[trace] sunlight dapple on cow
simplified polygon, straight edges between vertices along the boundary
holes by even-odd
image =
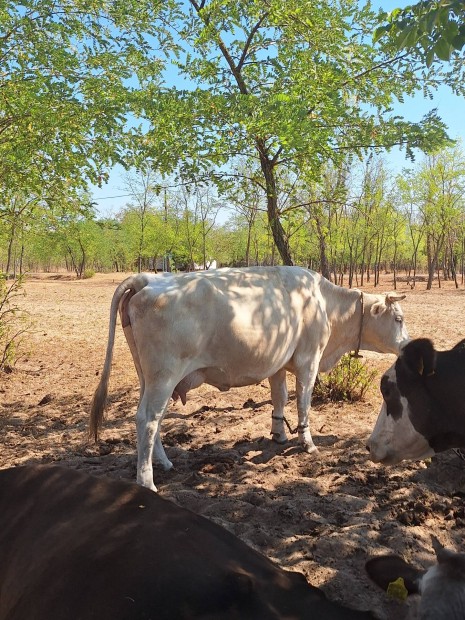
[[[330,370],[347,351],[362,349],[397,354],[401,344],[408,336],[399,302],[405,296],[392,293],[381,295],[367,294],[334,285],[315,272],[297,267],[255,267],[240,269],[220,269],[199,273],[172,275],[138,274],[127,279],[117,287],[111,303],[109,335],[104,368],[92,403],[90,431],[97,440],[102,421],[107,394],[115,334],[116,318],[119,309],[122,325],[140,381],[140,399],[136,417],[138,450],[137,482],[154,490],[152,456],[167,470],[173,466],[165,454],[160,437],[160,425],[171,397],[185,399],[188,391],[206,383],[226,392],[230,388],[255,384],[269,378],[273,408],[271,431],[274,439],[282,443],[287,440],[283,419],[284,407],[287,402],[286,371],[295,375],[299,442],[308,453],[317,451],[310,432],[308,418],[312,393],[317,373]]]

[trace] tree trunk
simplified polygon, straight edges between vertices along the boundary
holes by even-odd
[[[457,278],[457,271],[456,267],[457,263],[457,259],[453,252],[453,248],[451,246],[450,253],[451,258],[450,259],[451,273],[455,284],[455,288],[458,290],[459,286]]]
[[[246,267],[250,267],[250,252],[251,242],[252,228],[252,224],[249,220],[248,223],[248,230],[247,235],[246,250],[245,259]]]
[[[268,221],[273,237],[274,242],[283,262],[284,265],[293,265],[293,263],[287,238],[279,218],[278,201],[277,197],[276,180],[274,172],[274,162],[267,156],[265,141],[257,137],[256,144],[259,155],[261,168],[265,181],[267,204],[267,211]]]
[[[463,285],[465,278],[465,237],[463,237],[462,240],[462,255],[460,258],[460,265],[461,281]]]
[[[320,264],[320,269],[321,273],[327,280],[331,281],[331,275],[327,256],[326,247],[326,242],[321,226],[321,222],[318,216],[315,216],[315,220],[317,231],[318,238],[319,242]]]
[[[81,249],[82,258],[81,259],[79,267],[79,279],[81,279],[83,275],[85,269],[86,261],[86,255],[84,247],[81,240],[79,238],[79,245]]]
[[[431,290],[435,272],[436,268],[436,256],[432,257],[428,260],[428,278],[427,283],[426,290]]]
[[[15,236],[15,232],[16,226],[15,221],[13,221],[11,228],[8,244],[7,255],[7,260],[5,272],[7,275],[8,278],[11,269],[13,244]]]
[[[25,248],[24,243],[21,246],[20,258],[19,265],[19,273],[21,277],[23,274],[23,264]]]

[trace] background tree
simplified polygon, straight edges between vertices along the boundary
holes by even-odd
[[[109,271],[122,271],[129,270],[135,261],[128,262],[126,249],[125,247],[121,221],[117,217],[111,218],[98,219],[96,222],[100,229],[98,237],[98,249],[96,254],[94,266],[96,271],[102,272]]]
[[[69,195],[72,188],[81,190],[88,182],[99,183],[105,179],[107,168],[119,162],[127,165],[130,154],[129,143],[136,130],[128,131],[127,124],[135,89],[156,81],[162,66],[156,55],[156,37],[149,46],[146,35],[162,35],[163,27],[157,20],[159,2],[127,0],[124,4],[82,0],[63,2],[53,0],[25,0],[20,4],[6,3],[0,14],[0,56],[2,67],[0,78],[0,160],[0,189],[19,189],[24,193],[30,192],[46,202],[51,182],[56,195],[60,184],[64,195]]]
[[[317,4],[308,0],[266,0],[240,5],[230,0],[170,2],[163,10],[163,20],[177,33],[179,49],[176,64],[183,88],[169,87],[155,95],[151,89],[140,92],[140,114],[151,124],[140,157],[148,157],[161,169],[171,169],[174,161],[179,163],[179,175],[197,180],[204,174],[224,183],[228,168],[232,173],[238,160],[253,157],[260,170],[269,227],[282,261],[288,265],[293,262],[289,239],[282,218],[279,181],[281,167],[298,176],[302,162],[317,178],[322,164],[332,160],[336,164],[349,152],[361,155],[369,148],[402,145],[410,152],[415,147],[431,148],[445,138],[444,127],[433,112],[420,123],[410,124],[391,114],[392,101],[421,88],[432,76],[419,78],[406,55],[396,55],[391,47],[371,46],[370,37],[376,23],[375,13],[355,1]]]
[[[413,289],[416,284],[416,278],[419,261],[419,256],[421,245],[423,242],[425,231],[423,222],[416,207],[415,200],[415,193],[412,182],[412,170],[404,170],[403,174],[396,177],[396,183],[398,192],[397,197],[397,201],[403,213],[406,220],[409,239],[410,251],[410,261],[409,276],[412,275],[412,281],[411,285]]]
[[[131,198],[131,202],[125,210],[125,230],[131,230],[130,238],[135,247],[137,269],[139,273],[144,269],[144,259],[151,257],[155,253],[148,238],[148,233],[147,229],[150,221],[154,227],[154,207],[159,193],[159,189],[155,184],[155,175],[149,168],[146,172],[140,171],[127,174],[125,180],[125,190],[129,192]]]
[[[419,167],[418,171],[410,176],[409,201],[414,204],[421,219],[425,237],[428,277],[427,289],[431,288],[434,277],[447,246],[447,240],[454,238],[455,242],[458,238],[452,232],[459,227],[465,204],[464,197],[465,185],[465,160],[460,146],[454,146],[426,157]]]
[[[189,188],[183,187],[177,194],[178,205],[182,212],[177,239],[179,245],[184,248],[184,253],[187,258],[187,268],[191,270],[195,269],[196,265],[200,265],[206,270],[214,258],[210,241],[210,232],[213,230],[220,206],[216,197],[212,193],[212,188],[208,186],[194,187]]]
[[[238,221],[242,219],[245,223],[247,228],[245,246],[245,251],[243,259],[244,266],[251,266],[251,254],[252,248],[253,232],[259,210],[265,208],[263,201],[263,193],[259,183],[254,182],[253,177],[244,165],[243,169],[239,168],[237,177],[227,193],[227,198],[230,203],[239,216]]]
[[[4,270],[6,274],[10,274],[16,277],[18,271],[22,275],[22,259],[24,248],[24,236],[25,230],[30,220],[37,205],[37,197],[33,194],[28,195],[18,191],[4,191],[0,211],[1,227],[3,230],[3,234],[6,251],[6,262]]]
[[[438,258],[431,273],[442,272],[442,278],[451,278],[459,285],[459,271],[463,282],[465,265],[463,192],[465,163],[460,145],[436,153],[418,162],[413,169],[396,178],[394,188],[389,172],[382,159],[372,158],[362,165],[350,164],[339,170],[328,165],[319,183],[292,174],[280,180],[281,217],[292,254],[299,263],[323,272],[325,263],[331,279],[339,284],[361,285],[374,274],[374,284],[378,285],[381,270],[394,271],[395,280],[403,269],[410,281],[428,268],[427,249]],[[108,219],[98,219],[85,193],[76,198],[73,192],[62,206],[57,197],[53,207],[37,201],[18,226],[10,252],[11,225],[8,215],[17,215],[23,204],[18,196],[12,212],[5,208],[0,219],[0,261],[4,267],[11,253],[18,271],[69,269],[81,275],[87,270],[133,270],[139,261],[143,270],[167,269],[167,258],[179,269],[215,258],[222,267],[249,264],[272,265],[280,260],[268,223],[266,209],[259,193],[250,219],[245,199],[247,195],[238,184],[237,192],[231,192],[228,205],[234,215],[226,223],[215,219],[220,204],[212,187],[191,185],[182,192],[160,184],[159,177],[154,176],[153,197],[149,208],[142,210],[145,220],[143,242],[141,246],[140,211],[134,206],[128,207],[115,217]],[[237,210],[232,209],[236,198],[242,201]],[[248,179],[243,179],[245,191],[249,190]]]
[[[55,217],[55,223],[49,234],[53,237],[64,258],[69,269],[74,271],[78,279],[83,277],[86,269],[90,267],[96,257],[100,232],[100,228],[94,219],[93,207],[83,197],[82,202],[72,211],[68,210],[68,204],[64,205],[60,212]]]

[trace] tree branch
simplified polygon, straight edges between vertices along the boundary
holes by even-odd
[[[257,32],[261,26],[263,22],[268,15],[268,12],[265,12],[250,32],[244,45],[243,51],[241,57],[237,66],[238,71],[241,71],[245,61],[246,57],[254,36]]]

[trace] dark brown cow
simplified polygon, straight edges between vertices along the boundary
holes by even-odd
[[[284,571],[216,524],[161,498],[150,490],[127,482],[96,478],[81,472],[54,466],[28,466],[0,471],[0,620],[174,620],[193,619],[268,620],[275,619],[344,620],[374,618],[371,613],[351,610],[329,601],[319,589],[309,585],[302,574]]]

